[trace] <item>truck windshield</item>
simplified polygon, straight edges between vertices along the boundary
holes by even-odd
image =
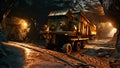
[[[49,21],[50,31],[73,31],[77,30],[77,25],[76,27],[77,23],[73,22],[68,22],[67,20],[63,19],[54,19]]]

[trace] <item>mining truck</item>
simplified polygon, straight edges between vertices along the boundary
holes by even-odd
[[[72,50],[74,50],[79,51],[84,48],[86,41],[91,40],[89,39],[95,38],[96,34],[96,26],[87,19],[87,18],[82,11],[78,11],[66,10],[61,10],[57,11],[51,11],[48,16],[48,22],[45,24],[44,25],[43,29],[45,30],[40,31],[40,33],[44,38],[47,45],[46,47],[49,48],[53,48],[60,49],[64,52],[68,54],[70,54]]]

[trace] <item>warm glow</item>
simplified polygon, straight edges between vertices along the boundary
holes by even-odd
[[[19,21],[18,22],[20,27],[19,32],[20,32],[19,35],[20,33],[19,38],[22,40],[26,37],[28,32],[29,32],[30,29],[28,21],[25,19],[19,19]]]
[[[96,31],[92,31],[91,33],[92,35],[96,35]]]
[[[74,28],[76,32],[77,28],[74,24]]]
[[[113,28],[108,35],[109,37],[113,37],[113,36],[117,31],[117,29],[115,28]]]
[[[25,28],[27,27],[27,23],[24,22],[23,25],[24,29]]]
[[[112,26],[112,24],[110,23],[107,24],[110,26]]]
[[[117,31],[117,29],[113,27],[112,23],[111,22],[107,22],[109,27],[111,30],[108,34],[108,37],[113,37],[114,35]]]
[[[28,27],[28,25],[26,21],[22,19],[21,19],[19,23],[20,23],[22,28],[25,29],[29,28]]]
[[[91,35],[96,35],[97,31],[96,33],[96,26],[94,25],[93,24],[91,28],[90,26],[91,31]]]
[[[30,54],[31,50],[26,48],[25,51],[26,56],[27,58]]]

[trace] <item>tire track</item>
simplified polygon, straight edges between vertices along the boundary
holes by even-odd
[[[44,49],[44,48],[37,47],[33,46],[30,44],[23,43],[13,42],[9,42],[11,43],[19,45],[26,48],[31,49],[35,51],[40,52],[44,54],[47,54],[54,57],[55,58],[69,65],[73,68],[77,68],[81,66],[87,66],[88,64],[84,61],[78,58],[73,56],[74,55],[69,55],[62,53],[54,51]]]

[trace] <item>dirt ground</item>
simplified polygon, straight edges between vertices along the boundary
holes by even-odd
[[[120,54],[116,53],[115,48],[110,45],[107,45],[107,39],[105,43],[105,40],[97,40],[95,43],[95,39],[94,41],[89,41],[89,43],[85,45],[85,49],[83,49],[79,52],[72,52],[72,53],[68,55],[64,53],[53,50],[45,49],[43,46],[37,45],[30,43],[23,43],[13,42],[11,41],[3,44],[7,47],[7,57],[2,57],[1,61],[2,60],[4,60],[5,63],[1,63],[0,66],[4,66],[1,68],[5,68],[5,65],[7,65],[7,67],[6,68],[37,68],[119,68],[120,66]]]

